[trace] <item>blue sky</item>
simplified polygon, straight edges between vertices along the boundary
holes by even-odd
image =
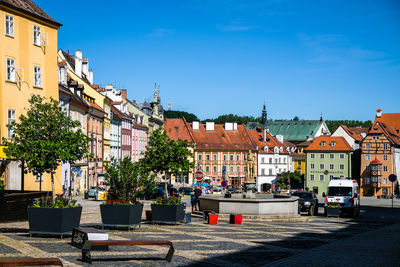
[[[277,0],[257,1],[213,0],[161,1],[144,0],[120,1],[34,0],[50,15],[64,25],[59,31],[58,47],[71,52],[82,48],[84,57],[89,57],[89,63],[94,72],[94,82],[101,85],[109,83],[128,90],[128,97],[140,102],[151,99],[155,82],[159,83],[162,103],[166,109],[170,102],[173,109],[191,112],[203,119],[231,113],[240,115],[261,116],[262,103],[266,102],[269,117],[275,119],[290,119],[297,115],[303,119],[319,119],[321,112],[325,119],[373,120],[376,108],[382,108],[385,113],[400,112],[400,1],[293,1]]]

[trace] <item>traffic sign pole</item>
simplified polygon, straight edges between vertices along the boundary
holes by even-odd
[[[391,174],[390,176],[389,174],[389,181],[393,182],[392,183],[392,193],[391,191],[392,195],[392,209],[393,209],[394,193],[394,184],[397,179],[397,176],[395,174]]]

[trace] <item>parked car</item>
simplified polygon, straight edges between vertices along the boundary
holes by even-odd
[[[189,195],[190,195],[190,194],[192,191],[192,187],[180,187],[178,191],[179,191],[180,194]]]
[[[314,192],[306,191],[297,191],[292,194],[292,196],[296,196],[300,198],[298,200],[300,212],[305,212],[309,214],[310,216],[314,216],[318,214],[318,200],[316,195]]]
[[[168,187],[168,194],[169,196],[173,196],[177,197],[179,194],[178,190],[176,188],[172,187]]]
[[[160,188],[157,188],[155,192],[151,195],[147,195],[146,194],[145,199],[149,200],[152,199],[156,199],[160,197],[164,197],[165,196],[165,192],[164,189]]]
[[[88,197],[91,198],[96,198],[97,193],[99,189],[97,189],[99,188],[95,186],[91,186],[88,193]]]

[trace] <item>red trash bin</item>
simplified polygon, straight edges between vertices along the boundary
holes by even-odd
[[[218,224],[218,214],[209,214],[208,217],[208,224],[214,224],[214,225]]]
[[[242,215],[238,215],[232,214],[230,216],[230,224],[242,224]]]

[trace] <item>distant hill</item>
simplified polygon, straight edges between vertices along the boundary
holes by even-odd
[[[166,110],[168,111],[164,111],[164,114],[165,118],[180,118],[184,117],[186,120],[186,121],[190,123],[194,121],[200,121],[198,117],[194,114],[183,111]]]

